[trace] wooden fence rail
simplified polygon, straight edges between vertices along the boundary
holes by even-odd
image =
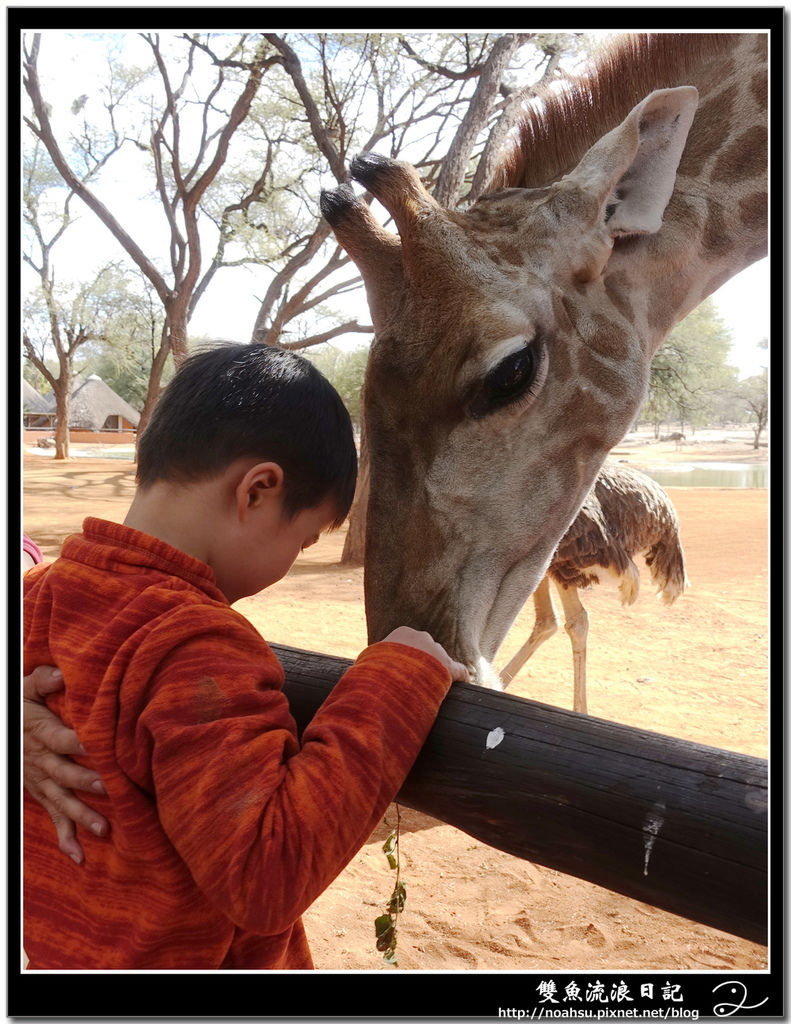
[[[688,918],[766,944],[768,911],[767,764],[763,760],[593,718],[468,684],[454,683],[426,743],[398,797],[399,802],[456,827],[491,846],[521,858],[567,873]],[[350,663],[346,660],[273,644],[286,672],[285,690],[300,730],[306,725]]]

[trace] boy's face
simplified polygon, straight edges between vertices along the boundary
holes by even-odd
[[[244,549],[238,552],[238,562],[234,571],[236,596],[227,595],[231,601],[259,592],[284,577],[301,551],[317,542],[321,534],[335,522],[338,514],[337,504],[333,498],[327,498],[317,507],[303,510],[290,519],[283,512],[282,501],[275,502],[251,520],[251,528],[248,532]]]

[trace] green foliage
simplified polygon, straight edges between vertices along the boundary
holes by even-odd
[[[146,397],[153,358],[163,330],[164,312],[155,295],[140,274],[130,272],[117,263],[105,265],[89,284],[83,285],[64,281],[50,297],[49,305],[55,311],[64,343],[81,331],[83,338],[75,352],[74,370],[84,375],[95,373],[136,409],[141,410]],[[42,288],[29,289],[23,308],[23,322],[25,333],[55,378],[59,372],[52,341],[48,305]],[[162,378],[165,384],[173,372],[172,364],[167,364]],[[46,389],[31,379],[42,394]],[[32,366],[26,375],[34,373],[42,377]]]
[[[396,872],[396,878],[393,890],[388,902],[386,912],[376,918],[374,924],[377,950],[382,953],[385,962],[394,966],[399,965],[396,952],[398,919],[404,908],[406,900],[406,886],[400,876],[399,849],[400,839],[400,810],[396,804],[397,816],[397,823],[386,839],[382,847],[390,868]]]
[[[45,148],[37,142],[32,146],[25,148],[22,155],[22,175],[24,204],[23,215],[24,229],[25,234],[34,233],[37,219],[61,219],[66,186]]]
[[[654,358],[651,369],[648,398],[641,411],[640,418],[647,419],[657,427],[663,422],[676,421],[694,426],[710,421],[717,413],[723,392],[735,384],[737,370],[727,362],[732,343],[732,334],[721,318],[712,299],[708,298],[675,327]]]
[[[370,346],[360,346],[352,350],[342,350],[330,345],[322,345],[315,349],[306,351],[305,356],[329,379],[340,395],[354,423],[359,425],[361,414],[361,392],[364,380]]]
[[[44,396],[48,395],[52,389],[50,383],[38,369],[29,361],[25,361],[22,368],[23,379],[27,381],[38,393]],[[53,375],[57,375],[57,368],[54,366],[50,367]]]
[[[769,409],[768,371],[765,367],[761,374],[755,375],[738,382],[731,395],[746,409],[748,420],[752,425],[754,436],[754,448],[758,449],[760,436],[767,425]]]

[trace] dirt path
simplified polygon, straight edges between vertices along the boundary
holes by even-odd
[[[623,723],[762,757],[767,756],[768,676],[768,498],[766,490],[668,489],[679,514],[691,588],[671,609],[654,600],[647,571],[641,571],[642,593],[634,607],[623,610],[613,587],[599,586],[582,596],[590,617],[588,668],[590,713]],[[403,811],[402,872],[408,888],[408,903],[400,926],[399,963],[403,969],[576,970],[752,970],[766,967],[766,949],[614,894],[596,886],[493,850],[459,831],[411,810]],[[329,536],[300,557],[285,581],[238,606],[269,640],[353,658],[366,644],[361,569],[338,566],[343,532]],[[24,456],[24,527],[50,558],[56,556],[66,535],[78,530],[86,513],[121,521],[133,491],[132,464],[100,459],[75,459],[61,465],[44,456]],[[373,947],[373,924],[392,888],[392,876],[380,847],[389,827],[383,825],[305,917],[317,968],[389,970]],[[571,648],[562,629],[522,670],[509,692],[563,707],[572,707]],[[697,459],[765,461],[766,450],[702,442],[677,453],[671,443],[620,448],[616,455],[635,463]],[[528,602],[499,653],[498,664],[504,664],[532,629],[532,606]],[[385,818],[395,823],[393,807]]]

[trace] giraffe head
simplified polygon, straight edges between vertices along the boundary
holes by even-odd
[[[645,395],[652,346],[635,324],[629,295],[607,281],[615,240],[622,236],[652,235],[659,230],[697,103],[694,87],[657,90],[636,106],[621,124],[598,140],[569,174],[540,189],[507,189],[484,198],[464,214],[443,209],[426,192],[412,166],[372,155],[353,162],[351,173],[391,214],[399,236],[384,229],[348,185],[322,196],[322,211],[363,275],[375,330],[364,391],[364,420],[371,462],[371,495],[368,510],[365,593],[370,639],[375,642],[400,623],[426,629],[484,683],[490,662],[522,604],[541,579],[557,543],[576,514],[609,450],[628,431]]]

